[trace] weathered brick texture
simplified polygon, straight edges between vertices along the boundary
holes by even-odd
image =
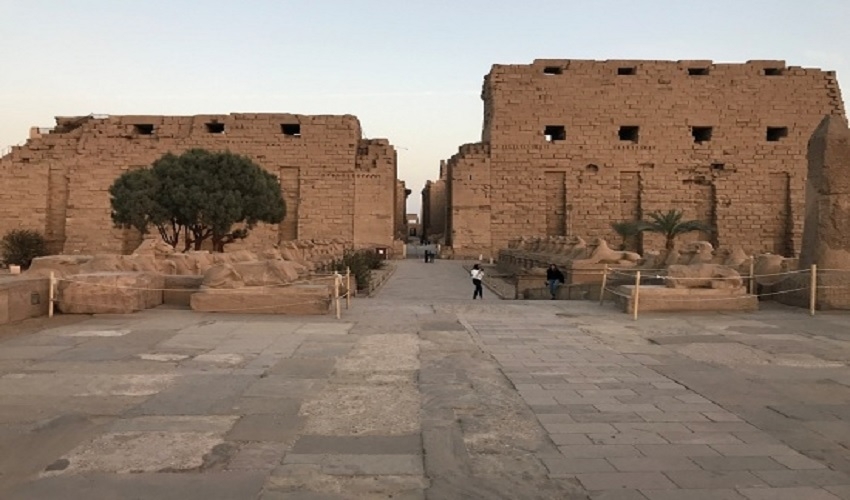
[[[436,181],[427,181],[422,193],[422,199],[421,203],[422,209],[422,224],[425,237],[430,241],[436,242],[445,240],[447,209],[446,201],[447,191],[447,183],[446,176],[447,166],[445,161],[441,161],[440,174],[440,178]]]
[[[447,225],[446,243],[452,245],[455,255],[493,254],[518,235],[576,235],[590,238],[599,236],[618,241],[610,222],[633,220],[655,210],[684,209],[687,218],[699,218],[716,226],[715,242],[722,246],[741,246],[745,250],[798,254],[802,235],[807,140],[825,115],[845,116],[835,73],[787,66],[783,61],[752,61],[742,64],[716,64],[710,61],[631,61],[537,60],[529,65],[494,65],[483,83],[484,123],[481,145],[464,147],[448,162]],[[647,248],[659,243],[648,238]]]
[[[194,148],[243,154],[280,178],[288,216],[279,226],[259,225],[244,243],[246,248],[265,249],[282,240],[340,238],[355,246],[392,246],[395,218],[394,195],[397,172],[395,149],[384,139],[362,140],[359,121],[353,116],[312,116],[285,114],[233,114],[188,116],[98,116],[57,118],[57,126],[49,131],[34,131],[25,145],[14,149],[0,160],[0,234],[19,227],[44,231],[54,252],[77,253],[129,252],[141,241],[136,231],[115,229],[111,221],[108,188],[120,173],[147,166],[167,152],[178,154]]]

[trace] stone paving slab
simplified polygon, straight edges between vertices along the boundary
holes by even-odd
[[[399,262],[395,274],[373,298],[356,300],[340,322],[331,319],[194,313],[160,308],[127,316],[107,315],[66,323],[60,316],[20,335],[0,338],[0,448],[29,451],[14,458],[0,454],[0,498],[354,498],[621,499],[850,499],[850,338],[850,317],[839,314],[809,316],[806,312],[764,304],[761,312],[640,317],[639,321],[596,302],[472,300],[467,275],[456,261],[421,262]]]
[[[41,480],[28,483],[10,492],[4,493],[4,500],[108,500],[138,498],[154,498],[158,500],[232,500],[238,498],[254,498],[261,492],[265,479],[265,474],[256,472],[227,472],[225,473],[209,473],[201,475],[185,474],[162,474],[150,473],[123,475],[107,474],[92,474],[46,478]]]

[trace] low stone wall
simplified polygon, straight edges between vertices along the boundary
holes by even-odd
[[[0,325],[21,321],[25,319],[48,315],[49,301],[49,279],[8,277],[0,277]]]

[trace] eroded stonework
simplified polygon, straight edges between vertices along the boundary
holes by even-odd
[[[527,65],[494,65],[483,82],[484,123],[481,143],[465,145],[447,162],[445,208],[439,206],[433,185],[427,188],[430,213],[444,209],[447,227],[443,241],[456,257],[493,256],[514,237],[580,235],[618,240],[609,223],[638,219],[653,211],[684,210],[686,219],[698,219],[714,225],[718,231],[712,235],[694,233],[684,240],[709,239],[717,247],[741,246],[747,253],[769,252],[789,256],[800,253],[804,215],[807,142],[825,115],[843,117],[845,111],[834,72],[788,66],[782,61],[752,61],[742,64],[718,64],[711,61],[639,61],[537,60]],[[664,246],[647,234],[646,249]]]
[[[147,166],[167,152],[178,154],[194,148],[243,154],[280,178],[288,215],[280,225],[259,225],[240,247],[255,250],[268,249],[282,241],[339,238],[356,247],[382,246],[392,247],[396,223],[396,187],[397,169],[395,149],[384,139],[363,139],[359,120],[353,116],[311,116],[287,114],[250,114],[179,116],[106,116],[58,117],[55,129],[32,129],[29,141],[0,159],[0,235],[14,228],[36,229],[45,233],[53,253],[129,253],[142,241],[137,231],[114,229],[110,216],[109,186],[122,172]]]

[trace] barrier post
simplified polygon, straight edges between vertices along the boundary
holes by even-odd
[[[350,309],[351,296],[352,292],[351,287],[351,282],[350,267],[346,267],[346,309]]]
[[[55,276],[54,271],[50,271],[49,276],[48,306],[48,317],[52,318],[54,314],[54,296]]]
[[[636,274],[634,291],[633,296],[633,319],[636,320],[638,319],[639,300],[639,296],[640,280],[641,272],[637,270]]]
[[[755,292],[754,266],[754,255],[750,256],[749,269],[749,294],[754,296]]]
[[[601,285],[601,289],[599,299],[599,305],[603,305],[604,300],[604,296],[607,280],[608,268],[608,264],[605,264],[603,270],[603,275]]]
[[[810,276],[810,315],[815,316],[816,301],[817,279],[817,267],[816,263],[811,265]]]
[[[339,297],[340,274],[335,273],[334,278],[334,287],[333,294],[335,309],[335,313],[336,319],[340,319],[341,315]]]

